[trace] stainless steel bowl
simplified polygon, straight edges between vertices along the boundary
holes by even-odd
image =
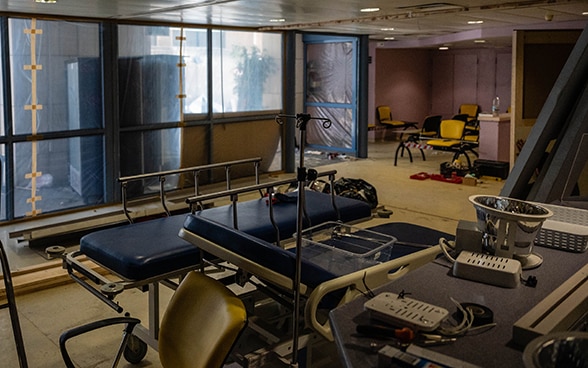
[[[482,232],[485,250],[498,256],[511,258],[515,255],[524,255],[530,253],[534,241],[544,221],[553,215],[552,211],[537,204],[510,198],[490,195],[475,195],[468,198],[474,206],[476,213],[478,230]]]
[[[539,337],[531,341],[526,347],[523,354],[523,360],[525,368],[558,368],[562,367],[571,368],[588,368],[588,332],[558,332]]]

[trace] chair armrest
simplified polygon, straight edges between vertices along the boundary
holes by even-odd
[[[140,323],[140,320],[132,317],[114,317],[89,323],[84,325],[73,328],[62,333],[59,340],[59,344],[62,357],[67,368],[73,368],[75,367],[66,349],[66,342],[70,339],[79,335],[105,327],[118,324],[126,324],[124,331],[124,335],[125,337],[131,334],[135,326]]]

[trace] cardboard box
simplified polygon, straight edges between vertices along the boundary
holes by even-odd
[[[466,185],[472,186],[476,186],[477,184],[477,178],[470,176],[465,176],[464,178],[463,176],[463,181],[462,183]]]

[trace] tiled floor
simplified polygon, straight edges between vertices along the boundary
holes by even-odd
[[[372,220],[376,224],[391,221],[409,222],[454,234],[459,219],[474,220],[475,216],[474,210],[467,197],[474,194],[499,194],[503,182],[484,178],[476,187],[429,180],[410,180],[410,175],[421,172],[439,173],[440,164],[451,159],[451,154],[434,151],[426,151],[427,160],[423,161],[415,149],[412,164],[407,157],[399,158],[398,165],[393,165],[394,153],[397,143],[391,142],[370,143],[369,159],[332,159],[328,165],[313,167],[319,171],[333,169],[338,170],[338,177],[362,178],[376,187],[380,205],[394,212],[390,219],[380,218]],[[17,304],[24,337],[29,367],[62,367],[58,344],[59,335],[66,329],[91,321],[117,314],[75,283],[17,297]],[[86,336],[72,344],[71,351],[80,367],[107,367],[118,342],[119,331],[115,328],[108,331]],[[8,310],[3,308],[0,312],[0,354],[2,367],[18,367]],[[147,295],[136,290],[124,292],[119,298],[121,304],[134,316],[146,320]],[[45,261],[38,253],[22,246],[13,244],[9,247],[11,265],[14,269]],[[145,359],[137,367],[160,367],[156,351],[150,349]],[[162,300],[169,298],[170,292],[162,290]],[[119,366],[132,366],[123,361]]]

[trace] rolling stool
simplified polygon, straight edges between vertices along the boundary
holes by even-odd
[[[26,368],[28,367],[22,334],[16,307],[14,292],[9,264],[2,242],[0,240],[0,258],[3,277],[6,291],[7,303],[1,304],[0,309],[8,307],[10,315],[16,348],[18,356],[20,368]]]

